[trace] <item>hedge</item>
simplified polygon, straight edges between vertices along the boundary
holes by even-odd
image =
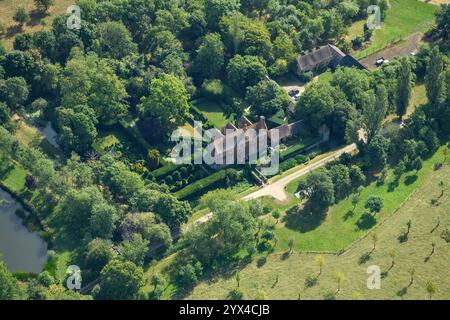
[[[226,178],[226,170],[221,170],[203,179],[197,181],[180,190],[177,192],[175,192],[175,196],[180,199],[184,199],[192,195],[197,193],[206,188]]]

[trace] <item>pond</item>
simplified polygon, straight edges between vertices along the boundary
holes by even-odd
[[[0,189],[0,253],[3,257],[3,259],[11,272],[16,272],[21,271],[38,273],[42,271],[43,267],[47,260],[47,244],[39,237],[38,233],[28,231],[20,219],[15,213],[17,209],[23,209],[20,203],[16,201],[4,190]]]

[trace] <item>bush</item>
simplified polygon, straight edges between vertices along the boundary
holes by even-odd
[[[364,41],[364,38],[362,36],[358,36],[353,39],[352,38],[352,42],[353,48],[357,49],[361,47]]]
[[[202,275],[203,271],[203,269],[199,261],[198,263],[192,264],[188,263],[179,267],[177,273],[176,271],[175,280],[178,285],[182,287],[189,287],[193,285],[198,281],[198,277]]]

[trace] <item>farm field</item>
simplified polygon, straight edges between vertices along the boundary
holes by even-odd
[[[391,0],[385,21],[382,24],[382,28],[374,32],[370,45],[364,49],[354,52],[353,56],[358,59],[362,58],[381,50],[391,44],[397,42],[418,31],[423,32],[429,29],[433,22],[435,13],[438,9],[438,6],[426,3],[416,0]],[[348,38],[363,34],[364,21],[357,21],[349,30],[349,34]]]
[[[269,255],[265,264],[258,266],[256,259],[243,268],[220,274],[227,274],[226,278],[220,276],[201,282],[186,299],[224,299],[228,292],[236,286],[235,273],[239,272],[241,280],[240,288],[247,300],[263,295],[270,299],[323,299],[325,293],[335,293],[337,285],[334,276],[336,272],[344,272],[344,278],[337,299],[428,299],[429,297],[425,288],[426,282],[431,281],[436,287],[435,299],[447,299],[450,288],[450,280],[446,273],[450,255],[450,246],[441,237],[442,232],[450,226],[450,216],[448,210],[450,203],[450,188],[447,183],[443,196],[439,201],[439,205],[432,205],[431,200],[439,196],[441,191],[437,181],[450,181],[450,166],[448,162],[439,172],[430,170],[423,183],[401,207],[396,214],[389,217],[374,231],[378,237],[376,248],[370,255],[368,261],[363,263],[361,257],[373,249],[373,241],[370,235],[354,243],[343,255],[323,254],[325,261],[321,275],[317,277],[320,269],[315,262],[316,253],[299,253],[296,249],[289,257],[282,251]],[[369,265],[378,265],[384,274],[380,290],[367,290],[366,281],[368,276],[366,272]],[[408,241],[402,243],[397,239],[410,218],[412,226]],[[310,288],[305,288],[305,279],[309,276],[317,279],[317,284]],[[410,286],[411,277],[408,270],[415,267],[413,282]],[[436,243],[435,252],[430,256],[433,241]],[[391,268],[392,260],[390,255],[393,251],[395,265]],[[296,274],[296,281],[292,281],[292,274]]]

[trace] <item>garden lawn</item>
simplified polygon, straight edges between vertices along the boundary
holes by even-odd
[[[223,128],[227,123],[229,121],[224,114],[222,109],[219,103],[211,100],[199,99],[191,102],[193,106],[197,108],[201,112],[204,114],[204,115],[213,126],[219,129]]]
[[[385,21],[382,24],[381,29],[375,30],[369,46],[352,54],[355,58],[360,59],[383,49],[391,44],[399,41],[418,31],[423,32],[427,31],[434,22],[434,13],[438,10],[438,6],[422,2],[418,0],[391,0]],[[357,21],[354,25],[349,28],[349,34],[354,35],[358,34],[357,30],[363,27],[365,22]],[[363,35],[363,28],[359,34]]]
[[[222,270],[212,277],[205,279],[187,295],[185,299],[225,299],[229,291],[236,286],[235,276],[238,271],[241,278],[239,289],[244,293],[244,299],[254,299],[261,291],[270,299],[284,299],[288,300],[307,299],[324,299],[324,294],[336,292],[337,285],[333,275],[337,272],[344,272],[344,278],[337,299],[406,299],[429,299],[425,287],[428,280],[436,286],[436,292],[431,298],[450,300],[450,279],[448,275],[450,247],[441,237],[443,230],[450,227],[450,217],[448,210],[450,206],[450,184],[446,184],[444,195],[437,206],[431,205],[431,200],[440,195],[439,180],[450,181],[450,164],[448,164],[438,171],[427,169],[420,173],[421,185],[399,210],[376,229],[378,239],[375,250],[371,253],[367,262],[361,262],[361,257],[374,249],[371,234],[356,242],[343,254],[322,254],[325,259],[322,275],[318,276],[319,268],[315,262],[316,253],[300,253],[295,249],[291,255],[280,252],[269,255],[265,263],[258,263],[258,258],[240,268],[229,270]],[[367,285],[367,268],[371,265],[379,266],[383,275],[380,290],[368,290]],[[401,243],[398,237],[409,219],[413,222],[408,241]],[[308,276],[318,280],[313,287],[305,287],[305,280]],[[410,277],[408,271],[411,267],[415,269],[414,283],[409,287]],[[430,257],[432,242],[436,243],[435,253]],[[392,260],[390,255],[393,251],[395,264],[390,270]],[[440,225],[436,224],[440,216]],[[431,162],[439,158],[435,157]]]
[[[276,250],[281,251],[287,250],[289,239],[294,239],[296,249],[302,251],[325,251],[338,252],[346,247],[369,231],[373,226],[394,213],[408,197],[412,194],[414,190],[421,186],[425,179],[433,169],[433,165],[439,161],[443,160],[442,152],[438,151],[434,156],[423,163],[423,167],[418,173],[416,179],[415,172],[408,172],[401,177],[399,184],[395,189],[389,189],[394,179],[392,170],[390,170],[387,181],[382,186],[377,186],[376,182],[372,183],[363,190],[360,197],[360,201],[353,213],[353,206],[351,203],[351,197],[343,200],[329,209],[328,213],[323,222],[318,219],[309,219],[307,223],[299,219],[299,215],[294,213],[283,216],[282,221],[277,225],[276,232],[279,242]],[[384,203],[384,207],[381,212],[376,215],[376,221],[369,219],[360,220],[367,210],[364,207],[366,200],[371,196],[382,196]]]

